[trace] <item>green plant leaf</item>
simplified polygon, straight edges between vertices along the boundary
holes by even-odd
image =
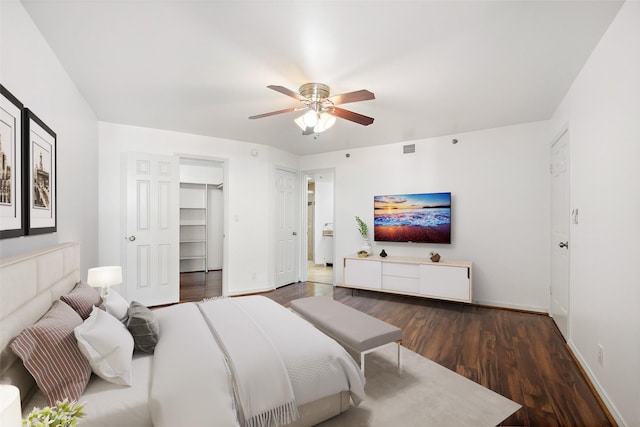
[[[356,221],[358,225],[358,230],[364,239],[368,236],[368,227],[366,223],[359,218],[359,216],[355,216]]]

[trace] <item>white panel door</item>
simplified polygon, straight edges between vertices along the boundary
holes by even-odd
[[[297,250],[296,216],[295,193],[296,173],[284,170],[276,169],[275,190],[276,197],[275,204],[275,234],[276,238],[275,253],[275,286],[277,287],[292,283],[296,280]]]
[[[569,204],[569,134],[566,130],[551,147],[551,172],[552,176],[551,185],[551,232],[551,294],[550,313],[565,339],[569,339],[569,308],[570,304],[569,283],[569,227],[571,214]]]
[[[209,270],[221,270],[223,267],[223,250],[224,228],[224,204],[223,189],[216,186],[208,186],[207,209],[208,221],[207,233],[208,231],[207,247],[208,252],[207,261]]]
[[[125,274],[127,298],[151,306],[179,302],[179,163],[178,158],[141,153],[128,153],[126,161],[126,257]]]

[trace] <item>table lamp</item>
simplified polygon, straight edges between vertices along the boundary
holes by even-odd
[[[117,285],[122,283],[122,270],[120,266],[103,266],[89,269],[88,272],[87,282],[91,287],[101,288],[100,296],[104,298],[106,294],[106,289],[111,286]]]
[[[22,421],[20,401],[20,393],[18,388],[12,385],[4,384],[0,384],[0,425],[8,427],[18,427],[22,426]]]

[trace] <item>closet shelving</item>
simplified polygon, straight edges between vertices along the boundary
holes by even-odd
[[[208,272],[208,267],[207,256],[208,252],[207,231],[208,224],[207,223],[207,184],[181,183],[180,188],[180,272],[201,271]]]

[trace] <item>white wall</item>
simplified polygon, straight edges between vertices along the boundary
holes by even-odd
[[[99,183],[100,207],[100,236],[101,260],[105,263],[122,263],[121,242],[126,233],[113,230],[122,230],[121,215],[122,210],[120,188],[122,154],[131,151],[170,155],[176,154],[211,157],[227,161],[227,174],[224,185],[226,216],[225,220],[226,250],[223,270],[225,291],[229,294],[257,292],[273,288],[274,278],[273,237],[273,213],[274,176],[276,166],[298,169],[297,156],[267,146],[167,131],[99,122],[99,152],[101,164]],[[255,149],[257,155],[251,154]]]
[[[610,406],[621,425],[640,426],[640,233],[640,2],[628,2],[624,4],[553,117],[552,132],[556,133],[569,122],[571,158],[571,208],[579,208],[579,223],[571,226],[570,313],[570,344]],[[598,344],[604,347],[604,367],[597,362]]]
[[[86,270],[98,264],[98,235],[97,231],[98,217],[98,154],[98,129],[96,117],[49,47],[20,2],[13,0],[1,0],[0,6],[0,79],[3,85],[27,107],[31,110],[57,134],[57,233],[0,240],[0,257],[10,256],[67,241],[76,241],[81,243],[81,277],[86,278]]]
[[[310,170],[335,167],[335,276],[340,284],[343,276],[341,258],[354,253],[362,247],[362,240],[356,228],[355,215],[360,216],[372,229],[373,221],[373,199],[374,195],[452,191],[452,245],[371,242],[373,253],[377,254],[384,248],[389,255],[427,257],[431,250],[437,250],[444,258],[473,260],[474,264],[474,301],[494,305],[548,311],[549,267],[549,151],[548,122],[541,122],[455,135],[460,143],[453,145],[451,136],[414,141],[417,152],[403,155],[403,143],[301,157],[301,170]]]

